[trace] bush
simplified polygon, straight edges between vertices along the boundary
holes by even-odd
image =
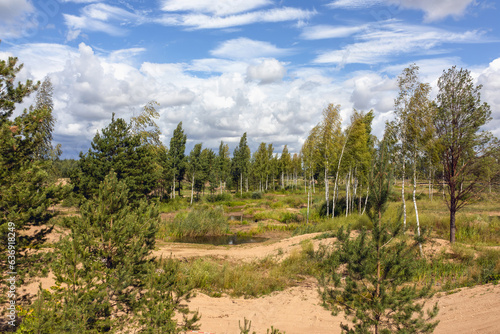
[[[290,212],[286,212],[281,216],[280,221],[284,223],[299,222],[302,220],[300,216],[298,214]]]
[[[166,226],[170,235],[178,238],[185,237],[216,236],[226,234],[229,226],[222,207],[219,206],[215,208],[201,207],[197,207],[186,213],[181,213],[177,214],[172,223]]]
[[[254,199],[261,199],[262,197],[262,193],[258,192],[254,192],[251,194],[251,198]]]
[[[206,197],[206,201],[211,203],[225,201],[231,201],[232,199],[232,198],[231,194],[227,193],[224,193],[220,194],[213,194],[209,195]]]

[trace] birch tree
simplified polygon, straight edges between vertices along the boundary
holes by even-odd
[[[492,135],[486,131],[480,129],[491,120],[491,111],[489,106],[486,102],[481,103],[480,92],[482,85],[474,85],[471,75],[468,70],[453,67],[444,72],[438,81],[437,111],[434,119],[439,153],[443,165],[444,177],[448,192],[446,199],[450,214],[450,243],[454,243],[456,239],[456,212],[469,203],[482,187],[478,184],[486,158],[495,154],[499,151],[498,140],[493,140]]]

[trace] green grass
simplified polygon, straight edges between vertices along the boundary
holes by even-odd
[[[475,249],[462,244],[456,243],[451,248],[450,252],[444,252],[430,259],[420,259],[414,262],[417,267],[417,274],[414,278],[415,282],[426,283],[432,282],[437,290],[446,291],[461,287],[497,282],[500,280],[500,249],[480,248]]]
[[[278,261],[278,258],[268,257],[250,262],[239,262],[235,263],[208,257],[194,259],[181,263],[181,271],[185,280],[189,282],[190,286],[212,296],[219,296],[226,294],[237,296],[256,297],[284,289],[309,276],[314,275],[317,271],[317,264],[313,258],[312,243],[302,243],[302,250],[294,252],[282,261]]]
[[[176,238],[189,237],[212,236],[225,235],[228,231],[228,224],[227,219],[224,215],[224,211],[221,206],[213,208],[205,206],[193,207],[190,211],[178,213],[171,223],[164,222],[160,227],[158,237],[165,239],[169,236]]]

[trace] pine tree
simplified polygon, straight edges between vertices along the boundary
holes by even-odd
[[[230,166],[231,161],[229,155],[229,149],[228,145],[221,141],[217,158],[217,167],[220,190],[221,195],[223,190],[224,189],[229,176]]]
[[[78,162],[78,170],[72,175],[71,179],[75,192],[80,193],[88,199],[95,195],[99,185],[110,171],[114,170],[118,178],[125,181],[130,191],[130,199],[134,201],[149,196],[156,186],[161,172],[157,166],[158,156],[150,148],[148,143],[143,144],[139,135],[131,134],[130,127],[122,118],[114,119],[114,113],[111,122],[102,132],[96,134],[87,153],[80,152],[80,158]]]
[[[129,203],[128,189],[125,182],[118,180],[116,173],[111,172],[100,185],[97,195],[83,204],[80,209],[81,216],[68,223],[70,234],[56,244],[55,257],[51,267],[55,277],[57,287],[53,293],[44,292],[44,300],[36,301],[43,304],[41,308],[34,307],[35,319],[44,319],[50,324],[48,333],[70,332],[77,333],[114,332],[125,332],[136,328],[138,324],[143,332],[179,333],[185,326],[177,323],[174,317],[176,311],[181,311],[189,321],[189,311],[179,303],[189,296],[189,291],[180,283],[175,263],[169,262],[156,265],[151,255],[159,222],[159,214],[155,205],[141,201],[133,208]],[[41,326],[28,320],[26,326]]]
[[[53,229],[49,222],[55,214],[47,209],[61,200],[62,193],[61,188],[50,183],[51,161],[39,159],[39,153],[43,148],[46,136],[51,136],[52,128],[43,127],[52,117],[52,110],[48,108],[40,109],[30,108],[12,120],[8,118],[15,108],[15,104],[20,102],[38,86],[29,81],[14,87],[15,77],[23,65],[16,67],[17,59],[11,57],[8,61],[0,60],[0,238],[5,241],[0,244],[0,262],[5,270],[0,274],[0,278],[3,282],[8,271],[15,272],[16,280],[18,284],[26,283],[27,279],[41,274],[45,258],[43,252],[32,252],[27,249],[36,250],[44,243],[46,235]],[[14,242],[15,252],[15,265],[7,256],[8,240]],[[43,226],[35,235],[20,235],[33,226]],[[4,302],[6,295],[3,290],[8,284],[2,284],[0,302]]]
[[[247,135],[248,134],[244,133],[241,138],[239,144],[235,149],[233,155],[232,165],[233,177],[235,181],[239,186],[240,194],[242,194],[244,181],[248,176],[250,160],[251,153],[247,143]]]
[[[201,172],[201,166],[200,157],[202,149],[202,144],[200,143],[195,145],[190,154],[187,158],[187,167],[188,177],[191,181],[191,197],[190,204],[192,205],[193,201],[193,197],[195,184],[195,180],[198,180]]]
[[[185,148],[187,137],[184,133],[182,126],[182,121],[177,126],[170,141],[170,145],[168,155],[168,164],[172,174],[172,194],[175,199],[175,182],[178,181],[177,191],[178,189],[178,195],[181,196],[181,181],[183,180],[186,168],[185,163]]]
[[[336,313],[342,310],[353,325],[341,324],[341,330],[351,333],[430,333],[437,326],[437,322],[432,322],[438,311],[437,304],[425,315],[423,311],[425,303],[416,301],[431,295],[431,285],[419,287],[411,283],[413,273],[416,247],[418,242],[408,245],[405,239],[400,238],[403,231],[401,222],[393,223],[383,223],[383,215],[390,190],[390,168],[387,157],[387,150],[383,142],[379,150],[370,187],[371,193],[369,216],[373,223],[371,234],[363,228],[356,237],[352,236],[350,227],[346,230],[342,227],[337,234],[338,241],[333,245],[333,250],[325,252],[325,273],[320,282],[321,297],[326,307]]]
[[[18,61],[17,57],[9,57],[8,60],[0,60],[0,125],[4,124],[12,114],[15,109],[16,103],[21,103],[24,98],[28,96],[39,87],[40,83],[35,83],[31,80],[27,80],[25,83],[19,82],[15,87],[16,77],[23,67],[23,63],[16,67]]]

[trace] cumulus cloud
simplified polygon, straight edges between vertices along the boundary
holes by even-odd
[[[271,83],[281,81],[286,74],[286,70],[284,66],[278,60],[274,59],[264,59],[260,64],[256,65],[252,65],[248,66],[247,71],[247,75],[248,79],[252,80],[256,80],[263,84]]]
[[[33,32],[37,27],[36,21],[32,20],[35,9],[30,0],[5,0],[0,2],[0,36],[3,38],[17,38]]]
[[[481,91],[481,98],[483,102],[487,102],[490,106],[493,120],[486,125],[485,129],[490,131],[498,138],[500,138],[500,97],[498,93],[500,90],[500,58],[497,58],[488,65],[490,66],[479,72],[479,75],[477,79],[478,84],[484,85]]]
[[[283,63],[271,58],[250,61],[228,60],[220,64],[221,73],[211,72],[210,76],[196,76],[199,70],[219,59],[201,59],[188,63],[144,63],[136,68],[127,57],[133,57],[142,50],[119,50],[109,53],[99,53],[82,42],[77,49],[61,45],[50,44],[24,45],[7,51],[17,54],[25,65],[21,77],[26,78],[41,79],[48,73],[53,81],[56,124],[54,138],[56,143],[62,143],[66,157],[76,157],[79,151],[87,151],[94,134],[109,123],[112,112],[128,121],[132,115],[136,115],[149,100],[157,100],[160,104],[158,110],[161,116],[159,122],[164,143],[168,145],[171,135],[181,120],[189,141],[187,149],[191,149],[194,143],[203,142],[204,147],[217,148],[221,139],[228,143],[232,151],[243,133],[247,132],[251,149],[255,150],[260,142],[273,143],[278,153],[286,143],[291,152],[298,152],[310,129],[321,120],[321,112],[329,103],[340,104],[343,126],[347,125],[353,107],[365,111],[375,109],[374,133],[379,136],[383,133],[385,120],[392,118],[393,100],[397,93],[395,79],[400,72],[397,67],[381,69],[388,72],[367,71],[353,72],[346,77],[332,74],[331,69],[302,67],[288,69],[287,80],[280,80],[285,73]],[[482,97],[491,104],[493,111],[500,110],[500,102],[497,97],[500,81],[500,60],[496,60],[486,68],[476,68],[478,82],[483,84]],[[49,55],[48,62],[41,61],[43,53]],[[426,63],[420,64],[422,73],[426,71]],[[497,112],[494,116],[497,123],[500,117]],[[453,61],[442,60],[441,65]],[[266,86],[261,83],[274,82]]]

